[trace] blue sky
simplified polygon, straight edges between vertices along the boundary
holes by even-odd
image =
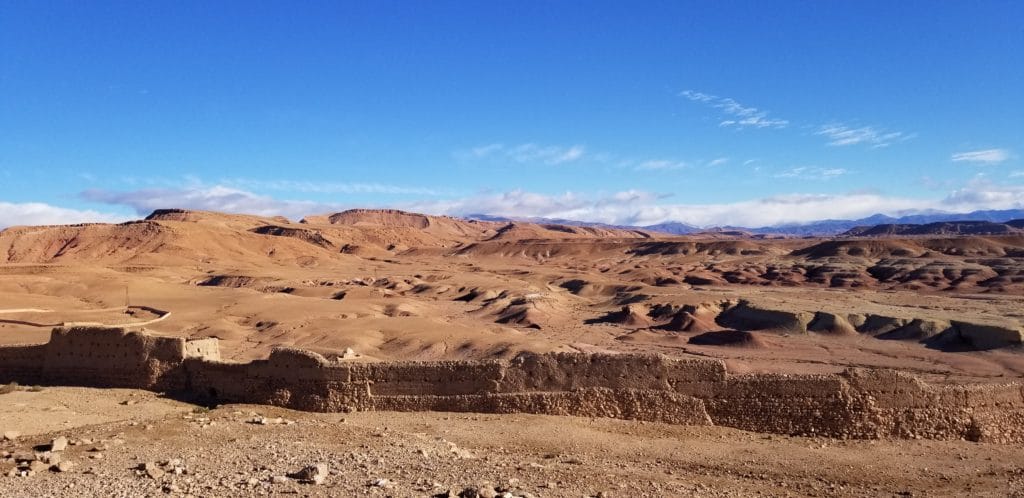
[[[758,1],[670,2],[537,1],[455,2],[228,2],[52,2],[15,0],[0,3],[0,225],[129,220],[160,206],[301,216],[351,207],[396,207],[441,214],[485,213],[638,224],[675,220],[704,225],[760,225],[935,209],[957,211],[1024,206],[1024,2],[762,2]]]

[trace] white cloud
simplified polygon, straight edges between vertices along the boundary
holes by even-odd
[[[966,162],[986,164],[997,164],[1005,161],[1010,158],[1009,150],[997,148],[956,153],[951,156],[952,162]]]
[[[577,144],[565,146],[557,145],[541,145],[533,143],[527,143],[511,146],[498,143],[494,143],[474,147],[468,150],[456,152],[456,157],[471,160],[480,160],[500,157],[520,163],[541,163],[549,165],[556,165],[578,161],[588,155],[585,146]]]
[[[723,157],[719,158],[717,158],[708,162],[706,166],[713,167],[718,166],[726,164],[729,160],[729,158]]]
[[[769,118],[769,112],[753,107],[744,106],[732,98],[720,97],[690,90],[685,90],[680,95],[692,101],[705,104],[717,109],[729,117],[720,121],[719,125],[723,127],[729,127],[744,128],[748,127],[761,128],[784,128],[790,124],[788,120]]]
[[[975,179],[968,183],[965,187],[952,191],[941,203],[948,208],[958,211],[968,211],[982,209],[1024,209],[1024,185],[999,185],[985,179]]]
[[[843,194],[789,194],[737,202],[701,204],[657,203],[661,196],[643,191],[630,191],[595,196],[569,192],[557,195],[547,195],[516,190],[503,193],[478,195],[466,198],[405,204],[399,207],[422,212],[451,215],[486,214],[514,217],[559,218],[622,225],[647,225],[670,221],[679,221],[699,226],[735,226],[756,227],[792,223],[803,223],[827,219],[857,219],[880,213],[895,216],[927,211],[966,212],[984,209],[1024,209],[1024,186],[1002,186],[980,181],[973,181],[964,187],[953,191],[944,198],[922,199],[886,196],[875,192],[858,192]]]
[[[99,222],[113,223],[126,221],[127,217],[120,215],[89,210],[80,210],[57,207],[44,203],[33,202],[27,203],[16,203],[0,202],[0,228],[21,225],[46,225],[69,224]]]
[[[169,208],[180,208],[266,216],[280,215],[293,219],[298,219],[307,215],[343,210],[343,205],[300,200],[282,200],[267,196],[258,195],[248,191],[218,185],[216,186],[198,186],[164,189],[145,189],[130,191],[114,191],[94,189],[82,192],[81,197],[87,201],[131,207],[138,215],[147,215],[156,209]]]
[[[1024,177],[1024,170],[1020,170],[1018,171],[1014,171],[1009,174],[1010,179],[1011,178],[1017,178]]]
[[[833,123],[822,126],[815,135],[824,136],[829,140],[828,145],[835,146],[843,146],[863,144],[876,148],[880,148],[911,139],[915,135],[902,132],[890,132],[869,126],[854,128],[838,123]]]
[[[999,185],[983,179],[976,179],[943,197],[926,199],[887,196],[876,192],[854,192],[843,194],[788,194],[728,203],[665,203],[665,196],[641,190],[629,190],[600,194],[564,193],[551,195],[517,190],[499,193],[486,193],[460,198],[397,202],[379,206],[348,206],[297,200],[283,200],[222,186],[204,186],[175,189],[150,189],[122,192],[91,190],[82,193],[84,199],[107,204],[131,207],[141,216],[155,209],[176,207],[268,216],[283,215],[295,220],[310,214],[333,212],[352,207],[391,207],[426,213],[452,215],[487,214],[500,216],[558,218],[623,225],[647,225],[670,221],[678,221],[700,226],[738,226],[755,227],[791,223],[802,223],[826,219],[856,219],[880,213],[894,216],[926,211],[966,212],[983,209],[1024,209],[1024,185]],[[122,221],[122,217],[98,212],[68,210],[42,204],[0,204],[0,224],[66,223],[84,221]],[[821,169],[819,175],[840,175],[845,169]]]
[[[798,167],[794,167],[787,170],[781,171],[773,175],[775,178],[786,178],[816,180],[829,180],[849,173],[849,171],[843,168]]]
[[[617,194],[593,197],[572,193],[550,196],[516,190],[510,192],[444,201],[432,201],[408,204],[403,207],[411,210],[448,215],[488,214],[515,217],[533,217],[560,218],[625,225],[647,225],[670,221],[680,221],[700,226],[722,226],[726,225],[756,227],[787,223],[807,222],[828,218],[856,218],[868,216],[879,212],[890,213],[931,208],[934,203],[919,200],[887,197],[865,193],[837,195],[794,194],[730,203],[708,204],[656,204],[657,195],[649,193]]]

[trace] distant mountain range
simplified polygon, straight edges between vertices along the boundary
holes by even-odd
[[[874,237],[920,235],[995,235],[1024,234],[1024,219],[1016,219],[1003,223],[984,221],[958,221],[938,222],[923,224],[883,224],[868,226],[856,227],[842,234],[844,236]]]
[[[897,225],[925,225],[946,222],[985,222],[1002,224],[1008,221],[1024,219],[1024,209],[1012,209],[1010,210],[982,210],[965,213],[932,212],[896,217],[879,214],[855,220],[837,220],[831,219],[799,224],[787,224],[763,227],[700,227],[679,221],[673,221],[644,226],[621,226],[562,219],[536,218],[513,218],[480,214],[469,215],[465,218],[487,221],[502,221],[507,222],[518,221],[545,224],[555,224],[623,229],[639,229],[681,235],[705,232],[747,232],[755,234],[810,236],[829,235],[860,235],[871,236],[861,227],[874,227],[878,225],[890,226],[887,230],[894,230],[893,234],[907,234],[908,228],[890,228]],[[980,230],[986,233],[999,233],[1000,228],[980,225],[965,225],[959,228],[964,232],[957,232],[955,227],[946,227],[947,233],[972,233],[971,230]],[[862,232],[846,233],[861,228]],[[931,227],[923,230],[935,230],[941,228]],[[983,230],[995,230],[987,232]]]

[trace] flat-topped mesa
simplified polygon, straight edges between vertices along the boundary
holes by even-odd
[[[835,375],[729,375],[722,361],[702,358],[682,359],[655,354],[599,354],[577,353],[523,354],[509,360],[373,362],[332,361],[317,353],[289,347],[277,348],[265,359],[244,363],[220,362],[217,340],[162,337],[115,328],[82,327],[54,330],[47,344],[0,347],[0,382],[137,388],[178,393],[183,397],[210,401],[267,404],[302,410],[330,412],[364,410],[524,413],[619,418],[694,425],[720,425],[761,432],[846,438],[916,437],[1024,443],[1024,387],[1019,383],[996,385],[930,385],[911,375],[885,370],[851,370]]]
[[[352,209],[326,215],[309,216],[302,220],[303,223],[346,225],[370,225],[392,227],[404,227],[424,229],[430,226],[434,216],[408,212],[394,209]],[[455,220],[445,217],[435,217],[444,219]]]
[[[272,221],[279,223],[287,224],[291,222],[285,216],[261,216],[242,214],[233,214],[209,211],[175,208],[162,208],[155,210],[144,219],[147,221],[166,221],[189,222],[241,222],[248,223]]]

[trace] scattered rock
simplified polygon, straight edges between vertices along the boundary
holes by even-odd
[[[8,441],[15,441],[21,436],[20,432],[11,430],[12,431],[5,431],[3,434],[3,440]]]
[[[66,450],[68,443],[68,439],[64,436],[60,436],[52,440],[50,447],[50,451],[54,452],[58,452]]]
[[[72,461],[64,460],[51,467],[51,470],[57,472],[69,472],[73,469],[74,465]]]
[[[147,462],[139,466],[139,468],[144,474],[152,479],[157,480],[163,477],[166,473],[157,463],[153,462]]]
[[[329,468],[327,464],[323,463],[319,463],[314,465],[310,465],[295,473],[289,476],[290,477],[297,479],[302,483],[319,485],[324,483],[329,472]]]

